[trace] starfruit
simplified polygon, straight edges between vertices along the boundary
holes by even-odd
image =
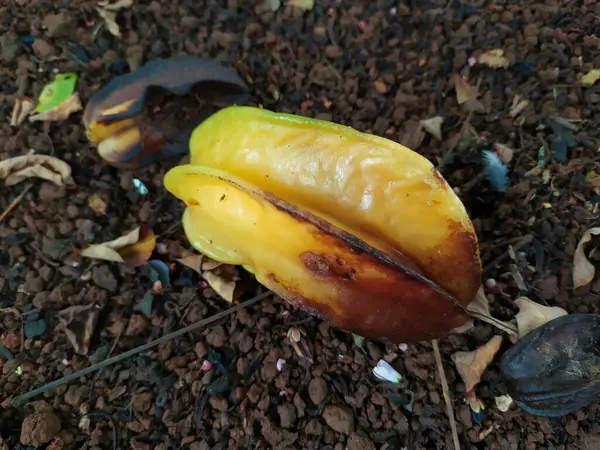
[[[187,153],[190,134],[196,126],[220,108],[234,104],[247,104],[249,88],[236,72],[212,61],[192,56],[179,56],[149,62],[135,72],[119,76],[95,93],[86,106],[83,118],[87,136],[91,143],[97,146],[100,156],[111,165],[127,169],[141,167],[160,160]]]
[[[476,235],[464,206],[445,180],[426,158],[397,143],[333,123],[255,108],[234,106],[223,109],[194,129],[190,143],[190,163],[173,168],[165,176],[164,187],[186,204],[182,225],[190,243],[199,251],[220,262],[241,265],[254,274],[258,281],[292,304],[361,336],[394,343],[413,342],[438,337],[468,321],[466,307],[480,287],[481,266]]]

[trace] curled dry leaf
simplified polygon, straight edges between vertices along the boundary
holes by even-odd
[[[519,309],[519,313],[516,315],[516,319],[519,332],[519,338],[521,338],[531,331],[549,321],[561,316],[568,314],[567,311],[559,307],[548,307],[537,303],[525,297],[520,297],[515,302]]]
[[[588,259],[586,255],[586,246],[591,240],[593,236],[600,234],[600,227],[594,227],[585,231],[579,242],[575,251],[573,263],[573,279],[574,289],[587,285],[592,281],[595,275],[595,267]]]
[[[421,121],[421,125],[423,129],[435,137],[440,141],[442,140],[442,125],[444,121],[443,117],[437,116],[432,118],[423,120]]]
[[[314,8],[315,0],[288,0],[286,4],[288,6],[293,6],[301,9],[305,11],[308,11],[313,9]]]
[[[502,336],[496,335],[483,346],[471,352],[457,352],[452,355],[452,359],[466,387],[466,394],[472,409],[477,412],[474,406],[476,398],[474,394],[474,387],[479,383],[483,373],[498,351],[502,342]]]
[[[588,73],[581,77],[580,82],[582,85],[588,87],[594,85],[600,78],[600,69],[593,69],[588,72]]]
[[[117,37],[121,36],[120,28],[116,21],[118,11],[122,9],[131,7],[133,4],[133,0],[119,0],[115,2],[105,1],[99,2],[96,9],[101,17],[103,19],[108,30],[111,34]]]
[[[80,254],[85,257],[123,263],[129,266],[135,267],[146,263],[152,254],[156,244],[156,238],[152,230],[145,225],[137,228],[125,235],[115,240],[99,244],[92,245],[82,250]]]
[[[10,124],[12,126],[16,126],[20,125],[24,122],[28,115],[34,111],[35,107],[35,103],[31,98],[27,97],[17,97],[15,101],[11,115]]]
[[[495,50],[490,50],[480,55],[478,60],[480,64],[484,64],[492,68],[509,68],[510,62],[504,55],[504,51],[500,49],[493,49]]]
[[[419,154],[391,141],[325,121],[249,107],[229,107],[217,112],[195,130],[190,141],[190,163],[170,170],[164,178],[165,187],[187,205],[183,218],[184,231],[196,249],[222,263],[239,265],[253,273],[259,282],[296,306],[329,319],[339,327],[368,338],[389,341],[396,344],[436,338],[468,321],[465,307],[473,298],[481,282],[481,268],[476,236],[464,206],[433,165]],[[371,199],[368,206],[363,203],[366,194]],[[393,212],[403,210],[401,217]]]
[[[458,104],[462,104],[467,102],[471,100],[476,100],[478,96],[478,88],[472,85],[464,78],[457,74],[453,74],[453,80]]]
[[[85,306],[79,305],[72,306],[58,313],[59,320],[65,327],[65,332],[76,353],[83,355],[87,355],[92,336],[94,332],[99,315],[102,308],[96,304],[90,304]]]
[[[504,331],[513,336],[518,337],[518,328],[513,323],[501,321],[492,317],[490,310],[488,301],[483,289],[483,286],[481,286],[472,302],[467,306],[467,310],[470,315],[494,326]]]
[[[48,155],[31,154],[8,159],[0,162],[0,179],[3,179],[6,186],[10,186],[18,183],[28,178],[35,177],[50,181],[60,186],[72,183],[71,174],[71,167],[65,162],[57,158]]]
[[[83,109],[83,107],[78,93],[74,93],[57,106],[49,110],[29,116],[29,121],[33,122],[36,121],[60,121],[65,120],[73,113]]]

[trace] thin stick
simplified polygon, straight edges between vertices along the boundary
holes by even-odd
[[[438,344],[438,340],[432,340],[433,349],[439,373],[442,386],[443,394],[449,419],[453,440],[455,450],[460,450],[460,444],[458,439],[458,435],[453,410],[452,404],[450,399],[448,385],[443,367],[440,353]]]
[[[0,222],[2,222],[11,211],[17,206],[28,191],[32,188],[32,184],[29,184],[23,191],[23,192],[16,197],[7,208],[0,216]]]
[[[485,274],[509,257],[509,253],[507,248],[507,250],[497,257],[492,261],[485,266],[482,271],[484,275]],[[522,247],[532,242],[534,237],[530,234],[524,236],[513,246],[513,250],[516,252]]]
[[[199,329],[207,325],[253,304],[273,294],[272,292],[268,291],[228,309],[176,331],[165,335],[148,343],[107,359],[62,378],[55,380],[29,392],[16,397],[12,401],[12,406],[17,407],[23,404],[32,398],[49,390],[94,372],[108,366],[119,362],[137,354],[155,347],[162,343]]]

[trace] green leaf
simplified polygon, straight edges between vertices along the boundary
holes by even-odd
[[[77,75],[74,73],[58,73],[53,81],[45,86],[40,94],[35,111],[39,113],[49,111],[63,103],[66,100],[73,94],[77,80]]]

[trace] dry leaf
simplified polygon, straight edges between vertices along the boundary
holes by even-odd
[[[442,125],[444,120],[441,116],[437,116],[432,118],[424,120],[420,122],[423,129],[435,137],[440,141],[442,140]]]
[[[314,8],[315,0],[287,0],[289,1],[285,4],[288,6],[294,6],[306,11],[312,10]]]
[[[494,49],[486,52],[479,56],[478,62],[492,68],[508,68],[510,64],[509,60],[504,56],[504,51],[500,49]]]
[[[275,12],[279,9],[281,5],[281,1],[279,0],[264,0],[264,4],[270,11]]]
[[[28,178],[35,177],[50,181],[60,186],[72,183],[71,174],[71,167],[65,162],[57,158],[47,155],[31,154],[8,159],[0,162],[0,179],[4,179],[5,185],[10,186],[18,183]]]
[[[520,114],[529,104],[529,101],[525,99],[521,99],[520,95],[515,95],[509,112],[509,117],[514,118]]]
[[[133,5],[133,0],[120,0],[111,4],[109,1],[103,1],[99,2],[96,9],[101,17],[104,21],[107,28],[110,33],[117,37],[121,37],[120,28],[116,21],[117,13],[120,9],[127,8]]]
[[[10,124],[12,126],[17,126],[22,124],[27,116],[35,109],[35,102],[31,98],[27,97],[16,97],[14,105],[11,115]]]
[[[513,401],[512,397],[510,395],[506,394],[507,395],[502,395],[495,398],[495,402],[498,408],[501,412],[507,412],[510,408],[511,404],[512,406]]]
[[[580,82],[582,85],[588,87],[594,85],[600,78],[600,69],[593,69],[588,72],[588,73],[581,77]]]
[[[480,380],[483,373],[498,351],[502,342],[502,335],[496,335],[481,347],[471,352],[456,352],[451,356],[461,377],[465,384],[467,393],[473,390]]]
[[[89,349],[89,345],[91,341],[101,309],[98,304],[89,304],[84,306],[80,305],[72,306],[58,313],[58,317],[60,321],[65,327],[65,332],[76,353],[82,355],[86,355]]]
[[[494,326],[504,331],[513,336],[518,337],[518,328],[513,323],[501,321],[492,317],[489,307],[489,304],[484,292],[483,287],[480,287],[474,299],[467,307],[467,311],[470,315]]]
[[[205,271],[202,275],[212,289],[224,299],[229,302],[233,302],[233,298],[236,285],[236,280],[232,278],[238,278],[236,277],[230,277],[229,274],[223,272]]]
[[[190,268],[200,274],[204,271],[212,270],[222,265],[222,263],[215,261],[208,257],[204,255],[186,251],[181,258],[176,259],[178,262]]]
[[[473,328],[474,328],[474,321],[470,318],[466,323],[461,326],[458,327],[451,330],[450,329],[450,333],[457,334],[463,334],[469,331]]]
[[[88,198],[88,204],[91,209],[96,213],[100,215],[106,215],[107,209],[107,203],[99,194],[95,193]]]
[[[586,230],[578,244],[574,255],[573,266],[573,279],[574,289],[587,285],[592,281],[595,275],[595,267],[587,258],[585,252],[586,246],[591,240],[593,235],[600,235],[600,226]]]
[[[466,392],[465,397],[472,411],[476,413],[478,413],[485,409],[485,407],[483,403],[476,395],[474,391],[470,391]]]
[[[549,321],[561,316],[568,314],[567,311],[559,307],[549,307],[541,305],[525,297],[520,297],[515,302],[519,308],[519,312],[516,317],[519,333],[519,338],[521,338],[531,331]]]
[[[485,113],[486,112],[486,108],[484,104],[479,100],[474,98],[469,100],[464,103],[464,108],[469,112]]]
[[[501,160],[506,164],[508,164],[512,159],[514,154],[514,150],[507,146],[503,144],[497,143],[494,144],[494,149],[498,155]]]
[[[29,116],[29,121],[33,122],[36,121],[59,121],[66,120],[72,113],[83,109],[83,107],[80,99],[78,93],[74,93],[59,105],[47,111],[42,112]]]
[[[156,238],[152,230],[144,225],[115,240],[99,244],[92,245],[81,251],[81,256],[92,258],[123,263],[130,266],[136,266],[144,264],[151,256],[156,244]]]
[[[458,74],[454,74],[453,79],[458,104],[462,104],[470,100],[476,99],[478,95],[478,91],[476,87],[472,85],[465,79]]]

